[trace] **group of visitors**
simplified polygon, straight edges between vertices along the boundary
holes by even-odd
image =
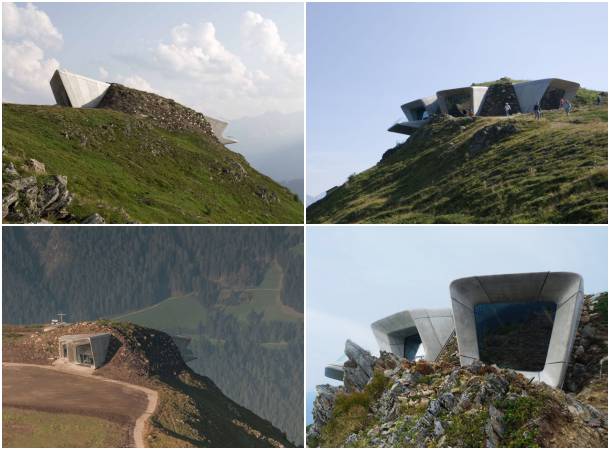
[[[561,98],[559,108],[564,110],[564,111],[568,117],[573,108],[571,103],[567,100],[565,98]],[[533,110],[536,120],[540,120],[542,117],[542,109],[539,101],[537,101],[533,107]],[[511,106],[507,101],[504,106],[504,110],[507,118],[511,115]],[[600,105],[602,100],[600,95],[597,96],[596,104]]]

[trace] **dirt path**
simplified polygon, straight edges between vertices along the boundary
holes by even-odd
[[[99,417],[130,425],[135,422],[133,429],[133,443],[135,447],[145,447],[146,424],[158,405],[158,393],[153,390],[124,382],[92,375],[90,372],[82,371],[64,370],[60,367],[15,363],[3,363],[2,379],[3,385],[3,405],[45,411],[81,414]]]

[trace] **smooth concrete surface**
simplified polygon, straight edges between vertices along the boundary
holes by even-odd
[[[412,121],[398,122],[388,129],[388,131],[394,132],[407,135],[411,135],[429,121],[426,119],[424,120]]]
[[[213,132],[221,144],[226,145],[237,143],[238,141],[233,138],[229,136],[224,136],[223,134],[225,130],[229,123],[218,119],[216,119],[206,115],[205,118],[210,123]]]
[[[405,355],[405,338],[418,334],[424,348],[424,360],[434,361],[452,333],[454,329],[452,313],[450,309],[416,309],[402,311],[374,322],[371,327],[380,349],[384,351],[393,353],[401,357]]]
[[[533,112],[533,108],[535,104],[541,101],[547,91],[555,89],[561,89],[565,91],[563,98],[569,101],[573,99],[580,87],[579,83],[556,78],[551,78],[518,83],[513,85],[521,108],[521,112],[526,113]]]
[[[430,96],[411,101],[402,105],[401,108],[403,112],[409,121],[414,121],[425,120],[425,119],[417,116],[417,110],[424,109],[428,113],[428,117],[433,114],[437,113],[439,108],[437,98],[436,96]]]
[[[457,88],[439,91],[437,93],[439,107],[442,113],[449,114],[449,106],[447,102],[448,98],[455,95],[464,95],[468,97],[469,104],[467,109],[470,109],[474,115],[478,115],[480,111],[486,93],[488,88],[484,86],[472,86],[468,87]]]
[[[110,86],[110,84],[75,74],[63,69],[60,69],[55,71],[51,79],[50,84],[56,101],[58,105],[78,108],[84,107],[89,108],[96,108]]]
[[[340,381],[343,381],[344,373],[344,369],[343,365],[335,364],[328,364],[325,368],[325,376],[332,379]]]
[[[510,274],[468,277],[453,281],[450,286],[450,293],[461,366],[467,366],[479,358],[479,352],[474,311],[476,305],[486,303],[511,303],[550,302],[556,304],[556,311],[544,369],[538,372],[521,372],[526,376],[545,383],[553,387],[562,387],[578,325],[584,297],[583,279],[579,274],[568,272],[540,272],[532,273]]]
[[[84,345],[88,345],[91,349],[93,359],[93,363],[92,367],[97,368],[101,367],[105,362],[106,357],[111,335],[108,333],[99,333],[95,334],[66,335],[59,338],[59,358],[65,360],[63,353],[63,346],[66,345],[68,353],[67,360],[71,363],[78,364],[76,356],[76,347]]]

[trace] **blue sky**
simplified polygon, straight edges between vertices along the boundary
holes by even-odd
[[[228,119],[260,115],[271,110],[286,113],[303,111],[304,55],[304,6],[300,4],[238,3],[234,4],[170,3],[20,3],[3,5],[3,100],[24,103],[54,103],[48,83],[53,71],[59,67],[104,81],[116,81],[140,89],[153,91],[206,113]]]
[[[376,164],[383,152],[405,137],[385,130],[402,116],[400,105],[415,98],[431,95],[440,90],[508,76],[515,79],[532,79],[556,77],[577,81],[585,87],[607,91],[608,63],[607,4],[528,3],[412,4],[331,4],[309,3],[307,10],[307,194],[316,195],[343,182],[352,173],[361,171]]]
[[[322,376],[325,364],[336,361],[342,354],[345,340],[349,337],[375,354],[378,350],[369,326],[374,321],[400,310],[425,307],[434,308],[450,306],[448,289],[451,281],[464,276],[543,271],[570,271],[579,273],[584,277],[585,293],[607,291],[608,282],[607,227],[523,226],[348,226],[336,227],[310,226],[307,230],[307,365],[308,411],[315,385],[334,382]]]

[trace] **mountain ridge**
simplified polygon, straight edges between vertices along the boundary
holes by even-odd
[[[607,104],[594,105],[594,91],[581,89],[573,102],[574,110],[567,118],[563,110],[544,111],[542,120],[536,121],[530,114],[517,114],[510,117],[455,117],[437,114],[404,142],[385,152],[378,164],[363,172],[350,176],[343,185],[329,189],[325,197],[307,207],[307,223],[607,223]]]

